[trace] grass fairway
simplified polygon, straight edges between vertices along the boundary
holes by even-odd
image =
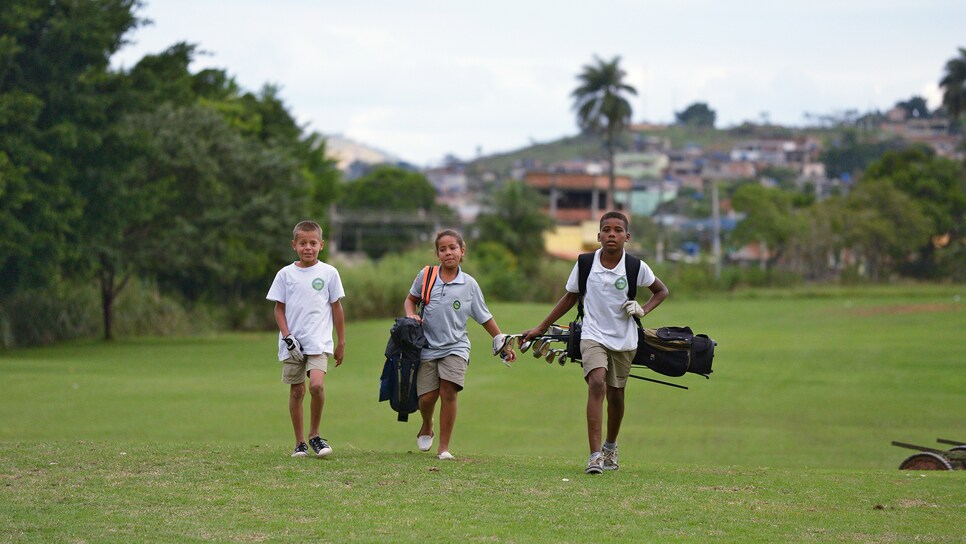
[[[961,287],[893,288],[772,293],[703,300],[670,300],[645,322],[649,326],[687,324],[719,341],[712,380],[691,376],[676,380],[692,388],[688,392],[635,381],[628,385],[628,405],[620,441],[621,470],[598,477],[586,477],[585,389],[576,364],[563,368],[523,354],[509,370],[489,355],[485,331],[472,325],[473,355],[452,447],[459,460],[445,463],[415,451],[416,417],[404,425],[376,395],[389,321],[351,322],[351,299],[346,299],[349,343],[345,365],[328,373],[323,433],[336,450],[328,460],[292,459],[285,386],[279,384],[273,334],[238,334],[196,339],[147,339],[81,343],[0,353],[0,541],[77,542],[185,541],[562,542],[612,541],[829,542],[965,542],[966,472],[899,472],[895,467],[912,452],[890,446],[891,439],[941,448],[936,437],[966,440],[966,308]],[[535,325],[549,305],[492,304],[505,332]]]

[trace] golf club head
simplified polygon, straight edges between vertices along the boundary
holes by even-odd
[[[567,334],[568,330],[561,327],[557,325],[552,325],[547,330],[546,334],[551,335],[558,335]]]
[[[546,356],[545,360],[546,360],[548,364],[552,364],[557,354],[557,350],[550,350],[549,354]]]
[[[532,346],[533,354],[533,358],[541,358],[543,355],[542,349],[543,350],[547,343],[545,339],[540,338],[540,339],[535,340]]]
[[[531,341],[525,341],[520,344],[520,349],[521,353],[523,353],[527,352],[530,348],[533,342]]]
[[[565,366],[568,358],[567,355],[567,351],[565,348],[558,359],[558,363],[562,366]]]

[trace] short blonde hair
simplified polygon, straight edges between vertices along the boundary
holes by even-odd
[[[299,232],[310,232],[314,231],[318,232],[319,238],[322,239],[323,237],[323,231],[321,227],[317,222],[309,220],[299,222],[294,228],[293,231],[293,240],[297,239]]]

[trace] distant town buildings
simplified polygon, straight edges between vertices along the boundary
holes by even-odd
[[[673,148],[669,137],[656,134],[668,127],[646,124],[628,126],[631,148],[614,155],[616,208],[633,217],[650,217],[661,229],[692,233],[690,241],[667,251],[669,258],[691,259],[707,245],[713,229],[710,218],[689,218],[661,208],[686,193],[700,199],[707,198],[713,185],[753,180],[768,186],[776,185],[779,178],[813,194],[818,200],[847,191],[852,180],[847,177],[830,178],[821,159],[822,141],[810,136],[751,138],[737,141],[728,148],[707,149],[694,143]],[[448,156],[443,165],[421,171],[436,190],[439,202],[455,210],[464,224],[472,223],[486,207],[482,197],[485,188],[509,179],[521,181],[541,197],[535,204],[558,226],[546,239],[549,253],[566,258],[596,246],[597,221],[605,211],[609,183],[608,166],[605,162],[574,157],[548,164],[536,159],[520,159],[504,172],[481,171],[472,164]],[[905,109],[898,107],[874,118],[882,122],[878,127],[880,135],[928,145],[941,157],[962,158],[961,136],[950,133],[950,122],[943,118],[911,118]],[[329,147],[350,180],[379,162],[399,162],[394,157],[374,150],[367,150],[350,141],[329,138]],[[734,260],[755,262],[767,258],[769,249],[754,245],[742,248],[733,248],[729,257]],[[742,217],[731,209],[729,201],[723,200],[719,205],[718,229],[732,230]],[[875,129],[868,125],[869,116],[861,128],[866,131]]]

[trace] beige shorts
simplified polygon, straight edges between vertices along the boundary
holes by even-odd
[[[468,365],[468,361],[457,355],[448,355],[441,358],[421,361],[418,370],[416,383],[418,396],[439,389],[441,379],[457,384],[458,390],[463,390]]]
[[[622,351],[614,351],[593,340],[581,340],[580,347],[585,380],[591,371],[597,368],[606,368],[606,385],[617,388],[625,388],[631,368],[631,364],[636,354],[636,350]]]
[[[327,362],[331,354],[322,354],[320,355],[307,355],[304,362],[300,363],[292,359],[287,359],[282,362],[282,375],[281,382],[287,384],[299,384],[304,383],[309,371],[312,370],[320,370],[325,374],[327,371]]]

